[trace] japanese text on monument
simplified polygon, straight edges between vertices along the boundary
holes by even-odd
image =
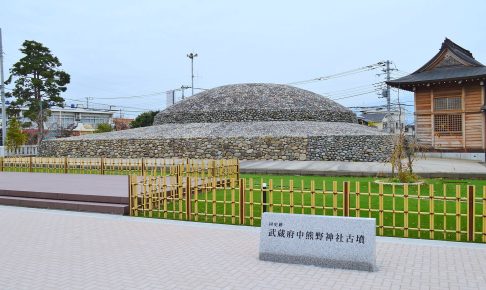
[[[283,222],[273,221],[269,223],[268,237],[274,238],[291,239],[298,239],[302,240],[330,242],[350,243],[355,244],[365,244],[365,236],[361,234],[356,234],[344,232],[305,231],[294,229],[286,228]]]

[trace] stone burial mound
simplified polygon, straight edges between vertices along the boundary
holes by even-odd
[[[352,111],[333,101],[315,93],[287,85],[271,84],[237,84],[223,86],[202,92],[186,99],[162,111],[155,117],[153,126],[128,130],[42,141],[39,152],[41,156],[102,157],[138,158],[142,157],[159,158],[237,158],[245,160],[265,159],[270,160],[328,160],[351,161],[387,161],[393,147],[392,136],[369,127],[358,124],[356,116]]]

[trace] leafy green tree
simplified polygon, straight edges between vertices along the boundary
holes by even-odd
[[[100,123],[102,124],[98,124],[97,129],[96,127],[95,133],[102,133],[109,132],[113,131],[113,129],[111,125],[106,123]]]
[[[27,141],[28,135],[22,132],[22,131],[20,122],[15,118],[11,118],[9,122],[6,135],[7,139],[6,142],[6,146],[8,151],[13,151],[25,144]]]
[[[133,128],[144,127],[151,126],[153,123],[155,115],[156,115],[160,112],[158,111],[148,111],[150,112],[146,112],[142,113],[135,118],[135,120],[130,123],[130,126]]]
[[[62,65],[58,58],[52,55],[50,50],[39,42],[26,40],[23,44],[20,50],[24,55],[10,70],[10,75],[5,84],[9,84],[14,80],[15,87],[12,91],[6,94],[7,97],[13,97],[16,99],[11,102],[8,110],[10,115],[17,115],[21,107],[26,107],[27,111],[24,112],[24,116],[30,119],[37,124],[38,130],[38,144],[42,141],[44,134],[44,128],[43,123],[50,114],[49,108],[53,106],[58,106],[63,107],[64,99],[59,95],[67,90],[66,86],[70,81],[70,75],[58,68]]]

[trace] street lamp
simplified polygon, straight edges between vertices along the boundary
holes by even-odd
[[[194,58],[198,56],[198,54],[196,53],[192,53],[192,52],[188,54],[187,53],[187,57],[191,59],[191,91],[192,91],[191,95],[194,95],[194,67],[193,62],[194,64]]]

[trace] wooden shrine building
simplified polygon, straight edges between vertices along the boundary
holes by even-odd
[[[407,76],[387,82],[390,85],[397,88],[414,92],[416,137],[419,143],[429,146],[437,151],[474,152],[485,152],[486,146],[484,106],[485,100],[486,67],[475,59],[470,51],[463,48],[446,38],[437,54],[429,61],[415,72]]]

